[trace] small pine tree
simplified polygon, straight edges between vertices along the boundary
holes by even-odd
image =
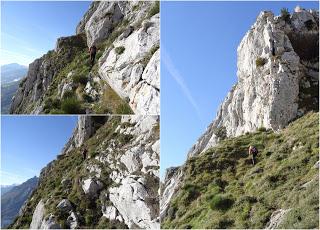
[[[282,8],[281,11],[281,17],[284,21],[288,22],[290,18],[290,14],[287,8]]]

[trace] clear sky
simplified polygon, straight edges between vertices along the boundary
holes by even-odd
[[[76,125],[77,120],[77,116],[1,116],[1,185],[5,185],[23,182],[32,177],[39,174],[40,170],[56,157],[61,151],[65,144],[71,136],[72,132]]]
[[[236,80],[236,50],[242,38],[254,22],[260,11],[271,10],[278,16],[282,7],[287,7],[291,13],[297,4],[305,8],[318,8],[318,2],[161,2],[161,9],[161,176],[163,177],[166,168],[183,164],[186,159],[187,152],[200,136],[215,117],[218,108]]]
[[[77,25],[86,11],[88,10],[90,3],[89,1],[82,1],[78,2],[74,1],[65,2],[61,1],[45,1],[41,2],[33,1],[23,1],[1,1],[1,55],[0,64],[17,63],[24,65],[27,65],[35,59],[40,57],[48,51],[55,48],[56,39],[62,36],[69,36],[75,34],[75,30]]]

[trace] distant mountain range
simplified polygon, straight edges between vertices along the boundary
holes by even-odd
[[[14,184],[10,185],[1,185],[1,195],[2,195],[8,192],[14,187],[18,185],[19,184]]]
[[[9,83],[15,81],[17,81],[26,76],[28,68],[29,67],[25,66],[15,63],[10,63],[12,64],[2,65],[1,68],[1,83],[4,84]]]
[[[11,224],[14,219],[18,214],[21,207],[37,186],[38,182],[38,177],[34,177],[19,185],[1,186],[1,193],[2,191],[1,198],[1,228],[4,228],[10,224]]]
[[[19,86],[21,79],[26,76],[28,69],[26,66],[20,65],[16,63],[11,63],[13,64],[9,64],[1,66],[1,114],[5,114],[9,113],[9,111],[11,104],[12,98],[15,94]]]

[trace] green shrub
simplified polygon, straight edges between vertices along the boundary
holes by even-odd
[[[189,203],[190,203],[197,198],[200,194],[198,186],[192,184],[188,184],[188,183],[184,185],[182,189],[184,190],[184,202],[188,204]]]
[[[210,202],[210,208],[213,210],[226,210],[230,208],[233,204],[234,203],[233,199],[229,198],[230,197],[219,195],[215,195]]]
[[[157,45],[154,45],[146,55],[141,59],[140,63],[145,67],[146,67],[146,66],[152,57],[153,55],[159,48],[160,47],[159,44],[155,44]]]
[[[82,99],[86,102],[90,103],[93,102],[93,98],[89,95],[86,93],[82,95]]]
[[[160,12],[160,1],[156,1],[153,6],[150,10],[147,16],[147,18],[150,18],[154,15]]]
[[[66,91],[65,91],[63,95],[63,99],[68,98],[74,97],[75,96],[75,92],[72,90],[68,90]]]
[[[219,127],[214,130],[214,134],[221,140],[225,140],[223,139],[227,138],[227,132],[225,127],[224,126],[220,126],[222,127]]]
[[[264,58],[258,57],[256,60],[256,66],[259,67],[264,66],[266,64],[267,60]]]
[[[281,11],[281,18],[287,22],[290,20],[290,14],[287,8],[282,8]]]
[[[132,114],[132,111],[129,105],[124,103],[120,103],[122,104],[118,105],[115,111],[116,114]]]
[[[74,83],[79,84],[85,85],[87,83],[88,79],[86,75],[82,74],[74,74],[72,77]]]
[[[120,47],[116,47],[115,50],[115,51],[118,55],[122,54],[125,50],[125,47],[121,46]]]
[[[119,135],[118,139],[121,144],[126,144],[130,142],[130,141],[133,137],[133,135],[127,134],[119,134]]]
[[[74,97],[70,97],[72,98],[67,98],[62,101],[61,105],[61,109],[67,114],[77,114],[81,113],[81,107],[80,102]]]
[[[265,127],[261,127],[257,129],[259,132],[265,132],[266,130],[266,128]]]

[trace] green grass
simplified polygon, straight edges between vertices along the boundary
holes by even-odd
[[[96,113],[107,114],[133,114],[133,112],[127,103],[122,99],[119,96],[108,84],[105,84],[104,91],[103,89],[103,94],[100,101],[95,105],[93,109]]]
[[[278,209],[291,209],[281,224],[280,228],[318,228],[318,216],[319,200],[318,189],[319,183],[317,178],[318,170],[312,166],[318,161],[319,144],[318,123],[319,113],[311,112],[291,124],[279,133],[275,133],[270,130],[262,130],[237,137],[223,140],[215,147],[198,156],[188,159],[184,167],[185,176],[182,186],[171,201],[167,217],[162,221],[162,228],[183,228],[187,226],[191,228],[264,228],[268,222],[272,212]],[[258,149],[257,164],[252,166],[251,161],[247,154],[248,145],[255,145]],[[195,187],[198,195],[186,200],[190,194],[190,189],[185,189],[185,185]],[[313,180],[309,187],[303,189],[300,185]]]
[[[68,97],[70,98],[65,98],[61,103],[61,108],[64,113],[69,114],[79,114],[83,113],[83,110],[81,109],[81,105],[79,101],[74,97]]]
[[[121,46],[120,47],[116,47],[115,50],[115,51],[118,55],[122,54],[125,50],[125,47]]]
[[[261,67],[265,65],[267,61],[265,58],[258,57],[256,60],[256,65],[257,67]]]
[[[160,12],[160,1],[156,1],[150,10],[147,15],[147,18],[150,18],[154,15]]]

